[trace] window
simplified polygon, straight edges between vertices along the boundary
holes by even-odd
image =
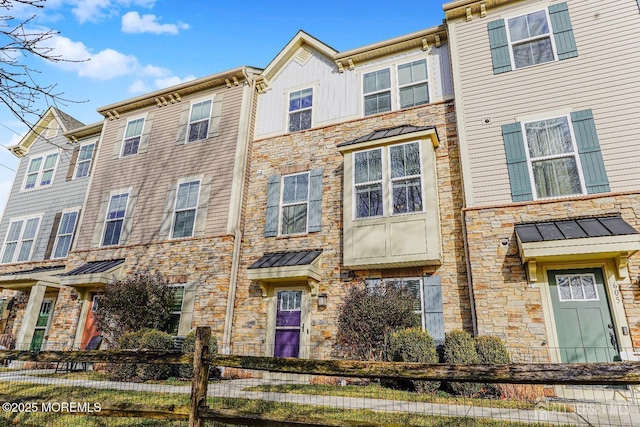
[[[188,128],[187,138],[187,142],[193,142],[199,140],[206,139],[208,134],[209,126],[209,120],[211,112],[211,100],[201,102],[197,103],[192,106],[191,111]]]
[[[140,141],[144,125],[144,118],[140,118],[128,122],[124,138],[122,152],[121,157],[123,157],[137,154],[139,149]]]
[[[30,260],[40,220],[40,217],[26,219],[14,220],[10,222],[3,250],[2,263],[8,263],[26,261]]]
[[[76,163],[75,178],[82,178],[88,176],[91,164],[93,154],[95,147],[95,143],[92,143],[81,146]]]
[[[364,115],[366,116],[383,112],[391,111],[391,81],[390,68],[368,73],[363,75]]]
[[[31,189],[51,185],[52,183],[54,174],[58,159],[58,153],[53,153],[47,155],[34,158],[30,160],[25,180],[24,189]]]
[[[494,75],[525,67],[548,62],[576,57],[578,53],[570,18],[567,3],[559,3],[550,6],[546,9],[536,11],[505,20],[501,19],[487,23]]]
[[[65,258],[67,255],[70,248],[77,219],[78,211],[74,211],[70,212],[66,212],[62,215],[57,232],[56,239],[54,247],[53,258]]]
[[[172,286],[175,292],[175,300],[172,309],[167,330],[168,334],[177,335],[179,331],[179,326],[182,312],[182,308],[184,299],[184,293],[185,289],[184,285],[179,285],[175,286]]]
[[[381,287],[381,285],[390,286],[395,286],[399,288],[406,288],[414,295],[414,312],[422,316],[422,279],[418,278],[387,278],[383,279],[366,279],[365,284],[369,290],[371,292]]]
[[[583,194],[583,188],[578,167],[579,161],[576,155],[577,151],[574,140],[571,134],[568,117],[564,116],[545,120],[524,123],[524,134],[527,143],[531,174],[532,174],[537,198],[556,197],[575,194]]]
[[[289,132],[293,132],[311,128],[312,124],[312,113],[313,93],[313,89],[310,88],[290,93],[289,98]]]
[[[193,181],[179,184],[177,191],[174,212],[173,229],[172,238],[181,238],[193,236],[194,227],[198,202],[200,185],[200,181]]]
[[[405,108],[425,104],[429,102],[427,74],[427,64],[425,59],[416,61],[398,66],[398,79],[400,103],[400,108]]]
[[[355,213],[355,218],[367,218],[385,215],[383,185],[386,181],[391,200],[391,214],[401,214],[423,211],[422,178],[421,173],[422,169],[418,142],[413,142],[354,153]],[[383,171],[383,149],[389,160],[389,178],[385,179],[386,172]]]
[[[124,193],[111,196],[104,227],[104,232],[102,246],[118,245],[119,243],[125,216],[129,195],[128,193]]]
[[[282,206],[280,234],[285,235],[303,233],[307,232],[308,201],[309,199],[309,172],[304,173],[284,176],[282,183]]]
[[[573,274],[571,275],[560,275],[556,276],[559,299],[561,301],[590,301],[599,300],[595,278],[594,274]]]
[[[363,218],[383,215],[382,178],[382,149],[376,149],[355,153],[354,158],[355,182],[356,212],[356,218]]]
[[[516,69],[555,60],[551,34],[546,10],[542,10],[507,20],[509,39],[510,46],[513,58],[513,62]]]

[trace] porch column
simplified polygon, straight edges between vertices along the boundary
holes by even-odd
[[[35,284],[31,289],[28,302],[25,311],[21,327],[16,340],[16,349],[23,350],[27,350],[32,340],[40,309],[43,301],[47,286],[42,284]]]

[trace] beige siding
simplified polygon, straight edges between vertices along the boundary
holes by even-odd
[[[514,6],[489,11],[486,19],[475,16],[471,22],[457,21],[449,27],[457,42],[457,51],[452,57],[459,78],[456,96],[462,100],[462,108],[458,110],[459,120],[464,123],[466,137],[461,141],[469,162],[465,165],[467,186],[471,185],[471,198],[467,200],[467,204],[479,206],[512,202],[501,134],[501,125],[516,122],[520,117],[564,109],[568,111],[592,109],[612,192],[637,190],[640,174],[636,145],[638,121],[640,116],[640,81],[638,71],[640,21],[636,0],[609,1],[603,8],[601,2],[569,0],[568,5],[579,57],[493,75],[487,27],[488,22],[518,14],[518,10],[531,11],[532,2],[519,2]],[[560,1],[536,3],[541,8]],[[485,118],[491,118],[491,123],[486,125],[481,122]]]
[[[85,216],[80,231],[76,249],[90,248],[102,197],[113,190],[130,187],[139,192],[133,215],[132,230],[126,244],[146,243],[158,240],[167,191],[179,178],[202,174],[212,180],[205,235],[213,235],[225,232],[228,219],[230,194],[238,131],[239,116],[242,99],[242,85],[229,88],[219,88],[214,91],[198,93],[195,97],[184,97],[181,102],[161,107],[152,107],[145,111],[136,111],[107,123],[90,193],[87,200]],[[187,144],[176,144],[180,112],[185,103],[203,98],[213,93],[224,95],[219,136]],[[120,124],[129,117],[138,117],[151,110],[155,113],[147,152],[123,158],[113,158],[112,153]]]

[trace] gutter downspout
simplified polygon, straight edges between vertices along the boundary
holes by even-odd
[[[225,317],[222,347],[221,350],[222,354],[231,354],[231,340],[234,316],[235,299],[239,270],[242,233],[241,227],[242,223],[244,190],[247,171],[251,132],[254,101],[256,94],[255,81],[244,67],[242,72],[248,84],[244,89],[243,101],[240,114],[240,120],[246,125],[240,127],[238,138],[238,146],[244,146],[243,152],[236,151],[234,179],[232,186],[232,197],[235,195],[235,206],[232,198],[227,232],[234,235],[234,244]]]
[[[472,276],[468,242],[467,238],[466,215],[464,208],[460,210],[461,212],[463,239],[465,259],[466,269],[466,273],[468,285],[470,304],[473,332],[474,336],[478,336],[478,331],[476,311],[474,296],[473,284],[473,280]]]

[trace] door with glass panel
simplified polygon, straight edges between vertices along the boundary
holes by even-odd
[[[277,291],[277,299],[276,318],[274,348],[274,356],[279,357],[299,357],[300,351],[300,343],[302,312],[302,291],[298,290]]]
[[[576,269],[574,270],[556,270],[548,272],[550,291],[561,359],[563,363],[611,362],[615,360],[619,353],[616,335],[604,281],[602,269]]]
[[[46,336],[47,336],[51,320],[53,307],[53,300],[49,298],[45,298],[42,303],[39,311],[33,336],[30,347],[30,351],[39,351],[43,349],[46,342]]]

